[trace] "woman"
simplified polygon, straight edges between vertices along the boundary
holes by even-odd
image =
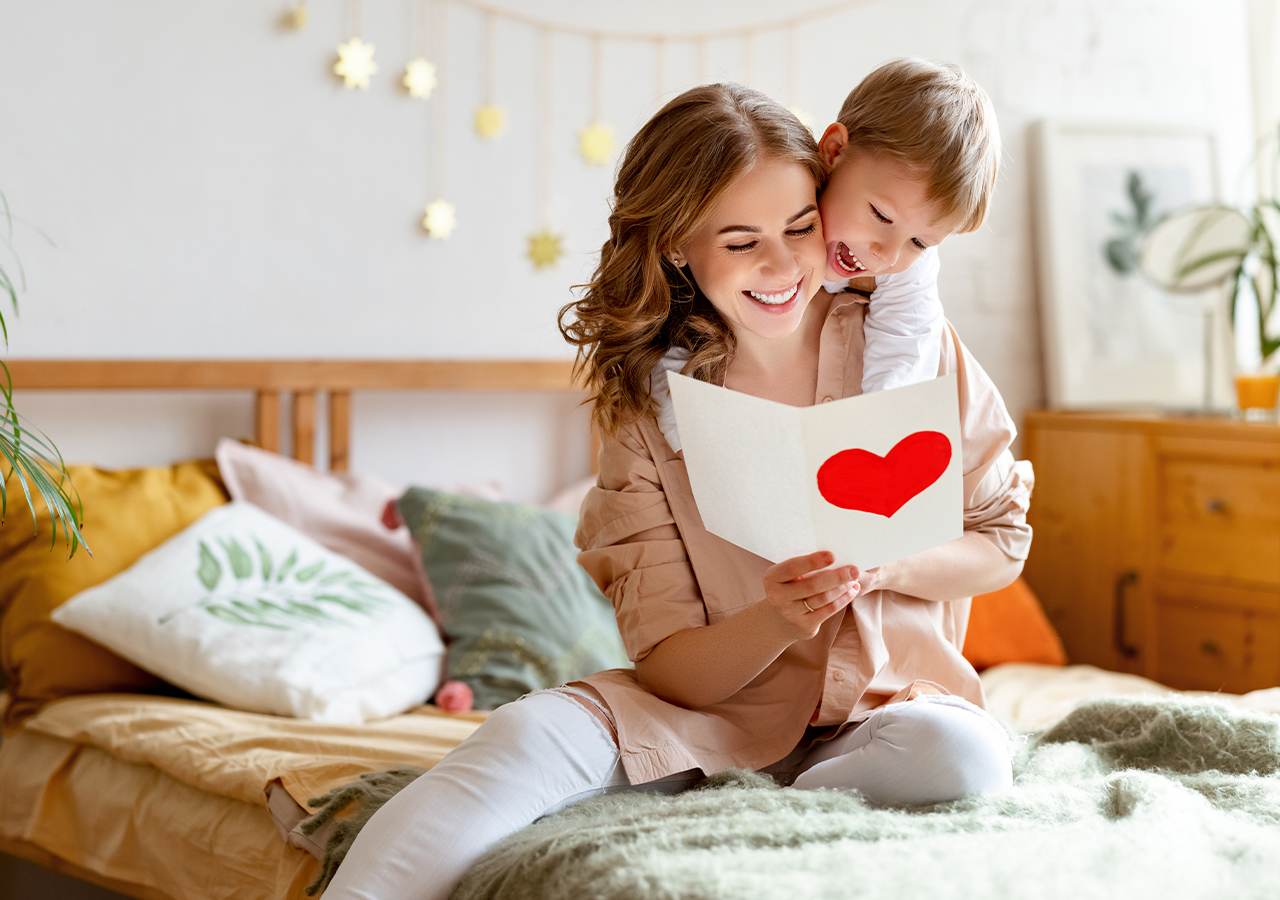
[[[578,536],[582,562],[612,600],[635,669],[611,671],[501,707],[460,747],[385,805],[363,829],[327,894],[330,898],[444,898],[484,849],[536,818],[582,798],[619,790],[677,791],[703,776],[732,766],[764,770],[796,788],[853,787],[876,803],[923,803],[1006,786],[1012,776],[1005,733],[981,709],[981,683],[960,652],[971,594],[1004,586],[1018,574],[1030,537],[1025,520],[1030,470],[1007,454],[1014,430],[996,390],[953,335],[945,343],[939,374],[956,373],[960,392],[966,534],[961,539],[895,564],[861,573],[821,551],[773,565],[704,531],[688,484],[664,385],[669,368],[776,401],[801,405],[860,392],[863,304],[855,293],[833,296],[820,290],[826,255],[816,203],[824,170],[813,137],[791,114],[761,93],[730,84],[695,88],[670,102],[632,139],[617,175],[611,229],[595,277],[578,302],[561,311],[562,330],[580,349],[604,439],[599,482],[584,504]]]

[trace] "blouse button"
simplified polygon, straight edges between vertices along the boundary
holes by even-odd
[[[836,670],[833,674],[833,679],[838,682],[843,681],[845,676],[843,670]]]
[[[831,396],[826,396],[822,398],[822,403],[827,403],[832,402],[834,398]]]

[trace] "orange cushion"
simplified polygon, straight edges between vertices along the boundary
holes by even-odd
[[[973,598],[963,654],[978,671],[1003,662],[1022,662],[1061,666],[1066,664],[1067,658],[1061,641],[1036,597],[1024,580],[1020,578],[1006,588]]]
[[[228,499],[214,461],[180,463],[171,467],[111,471],[85,466],[68,467],[83,504],[84,522],[82,533],[93,555],[82,548],[69,560],[65,543],[52,544],[46,506],[32,489],[35,510],[40,519],[39,534],[33,534],[31,511],[15,478],[7,481],[8,513],[0,531],[0,660],[9,679],[9,702],[2,721],[8,733],[50,700],[79,693],[148,691],[163,687],[163,682],[97,644],[51,622],[50,612],[74,595],[123,571],[143,555]]]

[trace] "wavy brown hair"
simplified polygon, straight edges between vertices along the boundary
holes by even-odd
[[[737,84],[714,84],[696,87],[668,102],[628,143],[616,177],[608,239],[602,247],[598,267],[578,299],[561,309],[557,321],[566,340],[578,348],[576,371],[592,392],[593,419],[603,435],[610,436],[653,409],[649,379],[654,368],[670,347],[684,348],[691,355],[683,373],[707,382],[722,383],[736,347],[733,332],[684,269],[675,267],[669,255],[690,240],[731,185],[762,159],[794,161],[808,168],[819,186],[826,175],[813,135],[793,114],[763,93]]]

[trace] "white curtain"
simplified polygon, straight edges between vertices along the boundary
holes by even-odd
[[[1280,0],[1248,0],[1248,15],[1255,131],[1259,141],[1269,134],[1275,139],[1280,122]],[[1258,159],[1265,164],[1258,166],[1258,189],[1261,196],[1276,197],[1273,174],[1265,163],[1272,156],[1264,152]]]

